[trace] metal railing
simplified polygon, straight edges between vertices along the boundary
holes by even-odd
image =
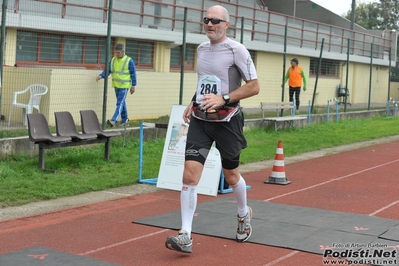
[[[237,15],[239,10],[252,10],[253,17],[246,17],[243,24],[245,40],[281,44],[284,40],[284,29],[287,24],[287,45],[291,46],[319,50],[321,41],[324,37],[326,51],[346,54],[348,49],[350,54],[360,56],[384,59],[389,50],[396,56],[396,50],[393,46],[392,40],[394,32],[384,32],[383,36],[378,36],[322,23],[307,20],[264,10],[259,7],[252,7],[229,3],[222,3],[226,6],[229,6],[231,27],[228,31],[229,37],[237,38],[241,31],[241,16]],[[116,24],[135,24],[139,27],[144,27],[175,31],[182,31],[184,22],[184,10],[186,6],[152,0],[123,1],[119,0],[119,5],[113,8],[114,15],[113,19]],[[81,11],[82,18],[106,23],[108,10],[108,0],[99,1],[97,6],[86,4],[84,0],[79,4],[75,1],[65,0],[61,2],[54,0],[36,0],[36,4],[58,5],[62,8],[51,8],[51,15],[63,18],[78,17],[80,13],[67,11],[70,9],[74,11],[78,8],[82,10],[88,9],[100,11],[89,17],[82,17],[89,12]],[[198,7],[187,6],[188,13],[187,32],[199,34],[203,34],[202,18],[207,10],[203,9],[206,0],[200,0],[190,4]],[[15,13],[31,12],[25,1],[25,6],[21,6],[20,0],[12,0],[10,6]],[[351,46],[347,46],[347,38],[351,39]],[[374,48],[371,52],[371,43]],[[220,3],[215,0],[215,4]]]

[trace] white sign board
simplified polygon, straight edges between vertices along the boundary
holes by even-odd
[[[185,157],[185,142],[189,124],[185,123],[182,117],[186,106],[180,105],[173,105],[170,116],[163,152],[160,169],[157,181],[157,187],[162,188],[181,191]],[[197,188],[198,194],[201,194],[215,196],[217,195],[221,171],[221,160],[219,152],[216,148],[212,146],[204,166],[201,178]]]

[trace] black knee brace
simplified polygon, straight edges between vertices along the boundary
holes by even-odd
[[[204,165],[209,152],[209,149],[203,148],[198,145],[191,143],[186,143],[185,160],[187,161],[189,160],[196,161]]]
[[[228,159],[223,158],[222,161],[222,167],[225,169],[231,170],[237,168],[239,165],[239,160],[240,156],[238,154],[238,156],[234,158]]]

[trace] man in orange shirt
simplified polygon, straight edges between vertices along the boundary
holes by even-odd
[[[303,91],[306,91],[307,83],[306,77],[302,67],[298,66],[299,62],[297,58],[293,58],[291,61],[291,66],[288,70],[285,76],[284,83],[282,86],[289,80],[289,101],[292,102],[295,93],[295,102],[296,108],[298,111],[300,104],[300,100],[299,98],[301,90],[302,84],[302,78],[303,80]]]

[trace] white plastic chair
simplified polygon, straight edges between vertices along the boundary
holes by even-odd
[[[12,109],[15,107],[24,109],[23,110],[23,122],[24,126],[27,126],[27,114],[29,114],[33,113],[33,109],[36,109],[39,113],[40,111],[40,103],[42,96],[46,94],[48,92],[48,88],[46,85],[40,84],[32,84],[22,91],[18,91],[14,92],[13,97],[12,103],[10,109],[8,122],[8,126],[10,126],[11,119],[12,113]],[[23,94],[27,93],[29,90],[30,94],[30,98],[28,103],[26,104],[17,102],[17,96]]]

